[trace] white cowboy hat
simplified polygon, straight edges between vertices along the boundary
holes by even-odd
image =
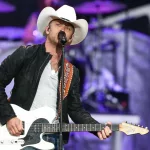
[[[46,7],[43,9],[39,15],[37,22],[37,27],[40,32],[44,35],[46,27],[47,27],[52,20],[57,19],[57,18],[65,21],[71,23],[74,27],[75,29],[73,37],[71,44],[72,45],[73,45],[77,44],[84,40],[87,34],[88,30],[88,24],[86,20],[82,19],[76,19],[76,14],[74,8],[67,5],[64,5],[61,7],[56,11],[51,7]]]

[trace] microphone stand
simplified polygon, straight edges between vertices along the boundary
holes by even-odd
[[[59,141],[60,139],[59,146],[59,150],[62,150],[63,149],[63,145],[62,130],[62,103],[64,95],[64,89],[63,91],[64,87],[64,63],[65,53],[64,48],[67,41],[65,41],[67,40],[62,38],[60,41],[60,42],[62,46],[62,53],[61,68],[61,81],[62,79],[61,88],[61,94],[60,105],[60,109],[59,122],[60,126],[59,130],[60,128],[59,137]]]

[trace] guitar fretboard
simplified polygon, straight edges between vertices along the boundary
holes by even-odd
[[[76,131],[74,132],[87,131],[99,131],[104,130],[102,129],[106,126],[103,124],[63,124],[62,127],[62,132],[69,132]],[[41,123],[35,123],[37,124],[32,124],[31,128],[33,129],[30,129],[34,132],[44,132],[48,133],[53,132],[59,132],[60,125],[58,124],[53,124],[43,123],[45,124]],[[117,131],[119,130],[119,126],[117,125],[112,125],[109,127],[113,130],[111,131]]]

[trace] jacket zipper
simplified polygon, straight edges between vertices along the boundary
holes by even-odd
[[[36,80],[36,85],[38,80],[38,79],[41,68],[42,68],[49,56],[50,55],[48,55],[40,67]]]

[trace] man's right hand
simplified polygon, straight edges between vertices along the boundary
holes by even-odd
[[[16,117],[13,118],[7,121],[6,125],[8,130],[10,134],[14,136],[18,136],[21,135],[21,134],[24,129],[23,128],[22,121]]]

